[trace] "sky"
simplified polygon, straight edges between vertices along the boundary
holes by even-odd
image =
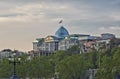
[[[0,50],[7,49],[14,49],[23,51],[27,51],[32,50],[32,42],[37,38],[44,38],[48,36],[49,35],[54,35],[58,28],[62,25],[68,30],[70,34],[89,34],[95,36],[100,36],[100,34],[105,33],[110,33],[114,34],[118,37],[120,37],[120,0],[0,0]],[[60,19],[61,20],[63,20],[63,24],[59,24]]]

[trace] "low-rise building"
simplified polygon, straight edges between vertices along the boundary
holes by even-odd
[[[102,39],[115,39],[116,38],[114,34],[106,33],[102,33],[104,34],[101,34]]]
[[[5,49],[1,51],[0,54],[0,59],[6,58],[12,55],[12,50],[8,49]]]

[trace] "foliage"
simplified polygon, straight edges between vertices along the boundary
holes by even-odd
[[[119,75],[120,75],[120,48],[119,47],[111,49],[111,51],[109,50],[103,53],[102,52],[101,59],[101,66],[97,73],[96,78],[97,79],[102,79],[100,78],[105,79],[112,79]]]
[[[79,48],[75,46],[73,47],[72,47],[66,51],[57,51],[56,54],[49,56],[44,56],[33,58],[29,61],[26,61],[27,55],[24,55],[20,58],[22,58],[21,63],[16,65],[17,71],[17,75],[21,78],[25,79],[26,77],[33,78],[37,78],[35,79],[42,78],[49,79],[56,76],[56,74],[59,78],[60,79],[83,79],[82,77],[84,73],[87,74],[87,71],[90,69],[96,69],[98,70],[96,76],[95,76],[96,78],[94,79],[112,79],[118,75],[120,75],[120,47],[116,47],[111,49],[99,51],[95,51],[81,54],[79,54]],[[0,61],[0,78],[9,78],[13,73],[13,65],[8,63],[10,62],[6,59]],[[76,52],[77,49],[77,54]]]

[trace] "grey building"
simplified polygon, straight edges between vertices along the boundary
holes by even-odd
[[[112,39],[116,38],[114,34],[106,33],[102,33],[104,34],[101,34],[102,39]]]
[[[80,34],[72,34],[66,37],[64,38],[66,39],[61,40],[59,43],[59,50],[65,50],[70,48],[75,45],[81,46],[80,45],[80,43],[78,43],[83,41],[78,41],[81,39],[79,38],[88,37],[90,35]]]
[[[50,35],[45,38],[40,38],[35,40],[37,41],[33,42],[33,50],[36,51],[48,51],[49,52],[58,51],[58,47],[60,47],[58,45],[59,41],[63,40],[63,39],[69,35],[68,31],[62,26],[55,32],[55,35]]]

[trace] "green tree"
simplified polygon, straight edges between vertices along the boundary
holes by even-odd
[[[84,72],[88,69],[88,65],[86,64],[82,58],[83,57],[78,56],[80,55],[75,55],[73,56],[69,56],[63,60],[61,61],[60,62],[57,69],[58,70],[60,79],[79,79]]]

